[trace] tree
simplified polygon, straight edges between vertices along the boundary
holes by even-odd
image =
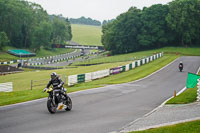
[[[7,36],[5,32],[0,32],[0,50],[2,50],[4,46],[5,46],[11,41],[9,41]]]
[[[41,21],[48,20],[48,15],[43,9],[40,5],[33,3],[25,1],[17,0],[0,0],[0,23],[1,23],[0,27],[0,31],[4,31],[7,35],[9,40],[10,40],[11,45],[15,47],[20,48],[25,47],[23,48],[28,48],[32,45],[33,37],[33,30],[38,26]]]
[[[65,19],[66,25],[67,30],[66,28],[67,31],[67,41],[71,40],[72,38],[72,34],[71,25],[68,19],[69,18]]]
[[[137,40],[137,37],[140,32],[141,24],[142,24],[140,20],[141,12],[141,10],[136,8],[131,7],[128,11],[129,12],[124,13],[117,17],[117,19],[103,26],[102,33],[103,31],[102,39],[102,43],[106,49],[111,51],[113,55],[114,54],[125,53],[135,51],[139,49],[139,44]]]
[[[51,45],[50,46],[51,42],[50,44],[52,30],[52,26],[51,23],[44,21],[40,23],[38,27],[36,27],[36,30],[35,28],[33,35],[34,33],[33,44],[32,46],[35,50],[34,49],[35,53],[37,49],[38,50],[40,50],[41,45],[42,46],[47,49],[49,49]]]
[[[187,46],[191,46],[193,42],[193,40],[198,40],[200,31],[200,14],[199,16],[200,10],[200,0],[176,0],[169,3],[169,13],[166,19],[167,21],[170,26],[170,28],[176,31],[180,37],[181,43],[179,43],[183,46],[185,45]]]
[[[167,5],[157,4],[158,5],[154,5],[148,8],[144,8],[142,12],[141,19],[143,25],[141,29],[141,33],[138,36],[138,38],[139,44],[145,48],[159,47],[164,46],[166,45],[168,40],[167,28],[167,22],[165,19],[168,13],[168,7]]]
[[[82,16],[82,17],[76,19],[70,18],[69,21],[73,24],[82,24],[91,25],[100,26],[101,24],[101,22],[96,20],[90,19],[92,18],[86,18]]]
[[[70,36],[67,31],[68,30],[66,22],[62,20],[57,17],[56,16],[53,20],[53,26],[52,39],[52,43],[57,44],[55,43],[60,44],[62,44],[66,42],[66,41],[70,39]]]

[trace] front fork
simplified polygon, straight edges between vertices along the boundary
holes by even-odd
[[[56,93],[60,91],[58,90],[53,90],[53,97],[52,102],[54,106],[56,106],[55,99]]]

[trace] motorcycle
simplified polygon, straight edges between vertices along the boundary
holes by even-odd
[[[179,64],[179,69],[181,73],[183,69],[183,65],[181,64]]]
[[[67,97],[65,97],[63,93],[62,94],[60,89],[50,88],[49,89],[45,89],[44,92],[48,93],[47,107],[49,112],[53,114],[54,112],[55,114],[57,110],[60,110],[65,109],[66,111],[70,111],[72,108],[72,103],[71,99],[67,94]]]

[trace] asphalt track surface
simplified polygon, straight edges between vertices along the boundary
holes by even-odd
[[[185,87],[187,76],[187,72],[196,73],[200,65],[200,57],[181,57],[166,67],[152,75],[139,81],[116,85],[112,85],[104,87],[83,91],[73,93],[69,94],[71,96],[73,103],[73,109],[68,112],[64,111],[60,111],[53,115],[48,112],[46,106],[46,99],[42,99],[34,102],[30,102],[16,105],[12,106],[2,107],[0,109],[0,133],[61,133],[107,133],[119,130],[126,125],[135,120],[143,116],[151,111],[160,105],[160,104],[173,95],[175,88],[177,92],[178,91]],[[178,65],[180,60],[184,61],[183,62],[184,66],[183,72],[179,72]]]

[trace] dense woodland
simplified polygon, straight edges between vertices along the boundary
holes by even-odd
[[[94,20],[90,18],[86,18],[83,16],[81,17],[76,19],[74,18],[70,18],[69,21],[73,24],[83,24],[88,25],[101,26],[101,22],[97,20]]]
[[[111,54],[118,54],[131,52],[141,50],[147,49],[158,48],[166,46],[176,46],[189,47],[193,46],[198,47],[200,46],[200,0],[175,0],[166,5],[159,4],[149,7],[145,7],[141,10],[135,7],[131,7],[127,12],[120,15],[113,21],[109,22],[102,27],[102,33],[103,31],[102,39],[102,43],[107,51],[111,51]]]
[[[158,48],[166,46],[176,46],[189,47],[193,46],[198,47],[200,46],[200,0],[175,0],[165,5],[159,4],[153,5],[150,7],[144,7],[142,10],[132,6],[127,12],[119,15],[116,19],[102,22],[102,30],[103,34],[101,40],[106,50],[111,51],[112,54],[118,54],[125,53],[147,49]],[[21,0],[0,0],[0,51],[6,44],[18,48],[24,48],[33,49],[34,51],[38,50],[42,47],[49,49],[52,44],[62,44],[72,39],[72,35],[70,22],[75,23],[93,25],[101,25],[101,22],[88,18],[82,17],[78,19],[72,19],[68,20],[60,15],[48,15],[46,11],[41,6],[37,4]]]
[[[21,0],[0,0],[0,49],[4,48],[3,47],[3,46],[8,45],[13,46],[17,48],[24,48],[33,49],[34,51],[39,50],[42,45],[46,49],[50,48],[51,44],[58,43],[64,43],[68,40],[71,40],[72,36],[71,31],[71,27],[70,23],[67,19],[63,19],[59,16],[49,16],[47,13],[40,5],[33,3]]]

